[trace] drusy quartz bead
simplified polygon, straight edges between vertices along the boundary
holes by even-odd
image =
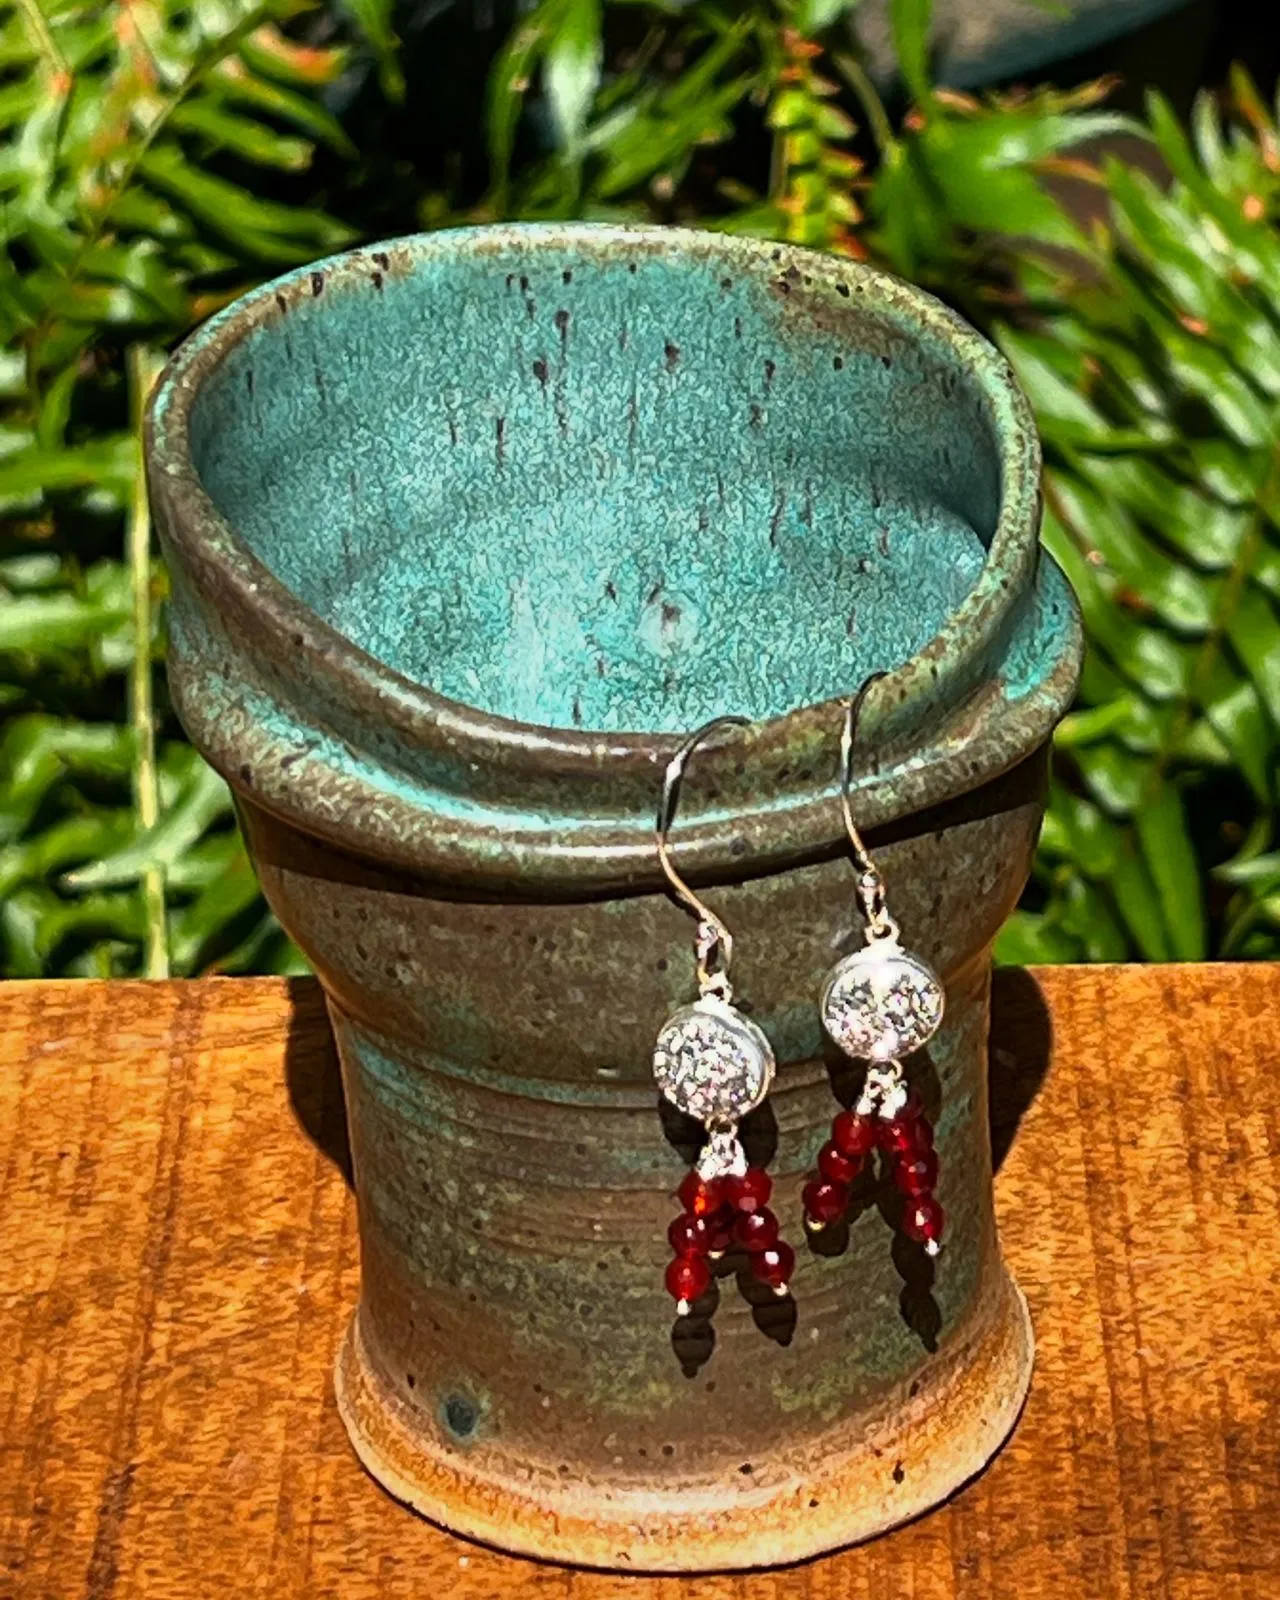
[[[944,995],[941,983],[929,965],[891,940],[877,940],[842,960],[832,972],[823,995],[821,1010],[824,1027],[836,1044],[849,1055],[884,1062],[899,1058],[923,1046],[936,1031],[943,1015]]]
[[[761,1029],[725,1001],[707,995],[675,1011],[660,1031],[653,1055],[653,1070],[661,1093],[678,1108],[709,1126],[733,1126],[766,1097],[773,1076],[774,1058],[771,1046]]]

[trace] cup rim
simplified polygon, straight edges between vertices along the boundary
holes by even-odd
[[[451,859],[462,872],[524,864],[585,883],[656,882],[651,820],[662,768],[684,735],[643,731],[614,733],[525,723],[448,698],[375,657],[321,618],[266,567],[224,518],[201,482],[190,450],[190,419],[202,385],[248,334],[316,294],[374,293],[373,276],[413,272],[437,260],[479,259],[515,248],[536,256],[569,251],[611,265],[639,258],[701,259],[768,284],[801,306],[821,303],[828,333],[872,310],[911,337],[947,349],[985,399],[1000,472],[1000,507],[983,565],[971,589],[929,641],[872,687],[863,714],[864,741],[882,755],[861,776],[863,816],[870,825],[974,787],[1029,753],[1047,734],[1073,693],[1080,646],[1069,625],[1062,656],[1031,695],[1004,709],[1020,726],[974,733],[977,702],[990,703],[992,681],[1037,581],[1040,452],[1031,411],[1007,363],[995,347],[933,296],[877,268],[804,249],[698,230],[577,223],[534,223],[448,230],[359,247],[269,281],[213,316],[176,351],[153,391],[146,422],[147,465],[158,527],[168,555],[241,645],[275,655],[272,687],[301,719],[347,744],[363,718],[377,717],[393,733],[360,755],[424,786],[418,808],[435,809],[434,829],[404,812],[383,838],[360,821],[358,800],[370,777],[340,771],[315,748],[300,757],[327,769],[335,797],[320,808],[306,799],[296,766],[298,737],[256,750],[251,783],[213,707],[202,707],[197,655],[176,639],[170,658],[176,705],[196,745],[244,796],[314,832],[390,860],[437,869]],[[768,718],[699,756],[699,783],[709,804],[688,811],[677,830],[691,872],[706,876],[736,865],[830,850],[841,836],[833,805],[841,696]],[[967,726],[974,741],[962,762],[944,745]],[[894,777],[909,756],[915,778]]]

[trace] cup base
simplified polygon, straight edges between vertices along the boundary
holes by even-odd
[[[768,1568],[794,1563],[869,1539],[934,1508],[982,1470],[1013,1431],[1028,1390],[1034,1357],[1033,1333],[1025,1298],[1005,1273],[1002,1285],[987,1301],[987,1314],[930,1361],[907,1395],[876,1417],[841,1418],[824,1437],[803,1440],[803,1463],[777,1451],[759,1460],[748,1483],[730,1463],[723,1478],[640,1487],[571,1475],[546,1483],[524,1464],[486,1450],[484,1463],[433,1437],[429,1420],[407,1407],[378,1373],[355,1313],[339,1352],[334,1375],[338,1408],[358,1457],[375,1479],[397,1499],[448,1530],[516,1554],[572,1565],[618,1571],[683,1573]]]

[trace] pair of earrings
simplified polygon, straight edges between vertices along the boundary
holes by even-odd
[[[677,1190],[683,1210],[668,1230],[673,1253],[664,1281],[683,1316],[710,1286],[713,1262],[734,1246],[744,1249],[753,1275],[781,1298],[789,1294],[796,1253],[780,1236],[779,1222],[768,1206],[773,1182],[761,1167],[749,1166],[737,1130],[742,1119],[766,1099],[775,1073],[775,1057],[765,1033],[735,1007],[729,975],[734,943],[727,926],[687,884],[673,863],[668,840],[685,771],[691,755],[713,732],[748,723],[742,717],[720,717],[690,735],[667,766],[656,826],[657,854],[674,897],[696,918],[695,957],[698,997],[669,1016],[658,1037],[652,1063],[660,1091],[675,1107],[701,1122],[707,1134],[699,1158]],[[934,1256],[940,1248],[944,1217],[934,1194],[939,1173],[931,1126],[906,1079],[902,1058],[927,1043],[941,1023],[945,995],[939,978],[926,962],[903,948],[898,924],[887,911],[884,882],[855,825],[850,797],[854,743],[861,707],[879,673],[872,675],[846,705],[840,745],[841,813],[857,871],[856,894],[864,925],[864,945],[838,962],[825,981],[819,1002],[822,1027],[843,1053],[868,1063],[862,1092],[853,1109],[839,1112],[818,1158],[819,1175],[803,1189],[804,1223],[813,1233],[842,1219],[852,1201],[852,1185],[873,1153],[880,1150],[904,1199],[902,1230]]]

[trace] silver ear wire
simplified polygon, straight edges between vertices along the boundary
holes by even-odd
[[[846,704],[840,743],[840,797],[842,816],[858,873],[857,893],[870,935],[875,938],[898,938],[898,924],[886,913],[884,880],[869,853],[853,816],[851,795],[853,758],[857,730],[863,706],[872,685],[887,676],[886,672],[878,671],[869,675]]]
[[[675,817],[686,768],[693,753],[711,734],[723,728],[749,726],[747,719],[737,716],[721,716],[708,722],[688,736],[667,765],[655,827],[655,840],[659,863],[675,898],[699,920],[695,944],[696,968],[700,995],[713,994],[727,1003],[732,995],[729,973],[733,950],[732,935],[723,920],[696,894],[676,868],[670,849],[669,834]]]

